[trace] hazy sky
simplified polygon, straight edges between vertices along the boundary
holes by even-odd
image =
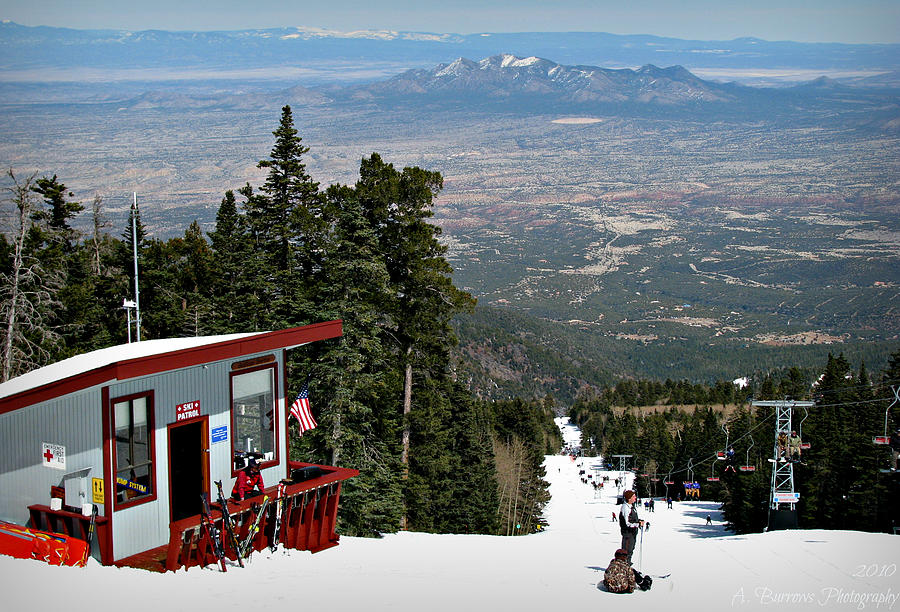
[[[234,30],[289,26],[319,27],[338,30],[381,29],[450,33],[549,31],[599,31],[623,34],[650,34],[680,38],[727,40],[747,35],[765,39],[817,42],[900,42],[900,0],[379,0],[307,0],[255,2],[250,0],[155,0],[149,3],[138,0],[0,0],[0,18],[26,25],[47,25],[86,29]]]

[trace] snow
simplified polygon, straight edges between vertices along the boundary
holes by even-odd
[[[26,373],[0,385],[0,397],[4,397],[49,383],[80,374],[118,362],[136,358],[151,356],[213,344],[258,334],[254,332],[216,336],[148,340],[114,346],[75,356]]]
[[[86,568],[53,567],[40,562],[0,556],[6,610],[40,609],[49,603],[68,612],[94,611],[119,604],[126,610],[247,610],[292,608],[324,610],[407,611],[491,611],[600,610],[627,604],[629,610],[899,610],[898,536],[848,531],[799,530],[735,536],[724,530],[717,504],[709,502],[675,502],[671,510],[658,500],[653,514],[640,507],[640,516],[652,525],[640,537],[634,556],[635,566],[652,575],[671,573],[669,578],[656,578],[651,591],[618,596],[598,588],[604,569],[621,542],[617,523],[611,520],[618,491],[612,481],[622,473],[595,471],[611,478],[599,495],[580,481],[578,464],[593,473],[600,460],[594,458],[572,459],[561,455],[546,457],[545,465],[552,498],[544,513],[549,525],[544,532],[522,537],[470,535],[439,535],[405,532],[374,539],[342,537],[339,546],[314,555],[301,551],[256,552],[246,568],[231,566],[226,574],[213,567],[160,575],[126,568],[105,568],[92,560]],[[578,444],[579,431],[565,419],[557,420],[568,443]],[[712,525],[706,526],[705,515],[711,514]]]
[[[109,347],[74,356],[29,372],[0,384],[0,398],[12,395],[113,364],[118,362],[204,346],[241,338],[257,335],[265,332],[253,332],[211,336],[148,340]]]
[[[541,61],[539,58],[533,56],[525,58],[519,58],[513,55],[503,54],[501,66],[504,68],[512,66],[513,67],[525,67],[533,65]]]

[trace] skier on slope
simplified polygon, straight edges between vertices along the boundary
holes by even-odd
[[[623,496],[624,500],[619,513],[620,530],[622,535],[622,539],[621,548],[627,552],[627,561],[630,566],[632,563],[632,555],[636,542],[638,530],[643,527],[644,521],[639,519],[636,507],[637,494],[632,490],[626,490]]]

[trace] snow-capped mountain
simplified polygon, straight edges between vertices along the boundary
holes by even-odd
[[[363,95],[375,97],[437,94],[499,100],[522,98],[544,99],[573,103],[623,103],[632,102],[668,105],[682,105],[701,102],[727,102],[736,99],[727,87],[700,79],[681,66],[662,68],[648,64],[638,69],[612,69],[589,66],[567,66],[537,57],[518,57],[508,53],[489,57],[477,62],[462,57],[449,64],[442,64],[430,70],[420,69],[410,70],[390,79],[358,88],[358,98]]]

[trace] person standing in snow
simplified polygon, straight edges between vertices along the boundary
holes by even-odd
[[[632,555],[636,542],[638,530],[643,527],[644,521],[639,519],[636,507],[637,494],[632,490],[626,490],[623,496],[624,500],[619,513],[620,530],[622,535],[622,541],[621,548],[627,552],[627,561],[630,567],[632,563]]]
[[[628,559],[628,552],[623,549],[618,549],[615,553],[614,557],[609,563],[604,575],[604,583],[608,592],[617,593],[631,593],[635,590],[636,584],[636,577],[630,566]]]

